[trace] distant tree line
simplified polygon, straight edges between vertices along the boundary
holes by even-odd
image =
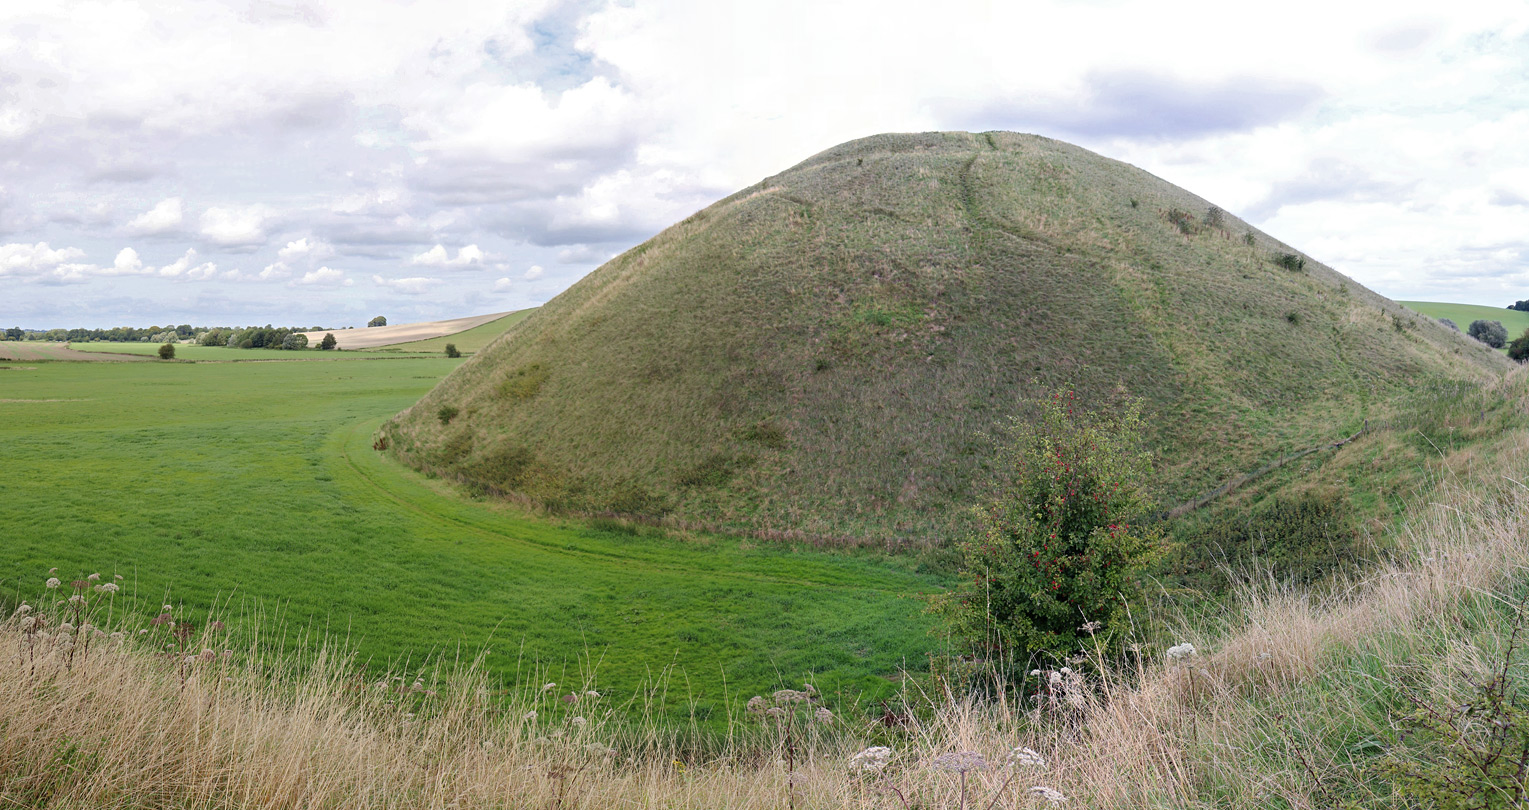
[[[1514,303],[1505,307],[1510,310],[1529,312],[1529,300],[1521,300]]]
[[[69,329],[29,330],[17,326],[0,330],[0,339],[16,341],[28,340],[58,342],[135,342],[168,344],[191,342],[204,346],[224,346],[236,348],[264,348],[294,350],[308,348],[308,339],[302,332],[326,331],[325,327],[275,327],[271,325],[243,327],[194,327],[188,323],[174,326],[118,327],[107,329]],[[327,335],[321,348],[334,349],[335,339]]]

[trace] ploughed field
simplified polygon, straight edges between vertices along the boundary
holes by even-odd
[[[452,486],[403,468],[372,449],[373,433],[382,420],[413,403],[461,361],[439,357],[391,357],[342,352],[272,352],[314,362],[43,363],[0,368],[0,462],[10,474],[0,479],[0,608],[37,594],[53,566],[66,581],[94,572],[124,575],[124,594],[156,609],[162,598],[201,622],[214,602],[269,629],[310,644],[319,633],[344,638],[374,666],[491,649],[486,666],[502,676],[585,683],[621,698],[668,680],[668,713],[720,716],[722,703],[810,679],[823,691],[868,701],[890,694],[901,667],[919,668],[936,642],[914,594],[941,586],[914,558],[838,553],[531,515],[510,506],[458,497]]]

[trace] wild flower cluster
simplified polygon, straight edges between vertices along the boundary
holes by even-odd
[[[960,788],[960,809],[968,806],[968,775],[978,772],[996,770],[1000,767],[1008,771],[984,806],[988,810],[997,805],[1020,774],[1046,770],[1048,761],[1032,748],[1017,746],[1007,753],[1001,766],[995,766],[980,752],[968,750],[945,751],[921,763],[914,763],[897,775],[889,771],[888,766],[896,757],[895,750],[885,746],[872,746],[864,749],[846,759],[846,766],[852,777],[884,792],[897,795],[906,810],[916,805],[925,806],[927,802],[909,800],[915,788],[912,780],[899,783],[895,776],[913,777],[921,764],[923,770],[956,774]],[[1033,784],[1027,792],[1055,805],[1066,802],[1068,797],[1052,787]]]

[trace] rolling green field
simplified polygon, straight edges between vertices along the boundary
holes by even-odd
[[[590,665],[600,689],[629,696],[668,667],[675,667],[672,696],[690,693],[703,720],[725,696],[737,699],[809,677],[825,692],[874,698],[890,693],[899,667],[919,668],[936,642],[914,594],[941,586],[914,558],[840,554],[535,517],[508,506],[453,497],[452,487],[403,468],[372,449],[373,433],[383,419],[410,405],[460,362],[439,357],[402,359],[352,352],[239,352],[304,357],[325,362],[211,363],[48,363],[0,368],[0,463],[11,473],[0,480],[0,603],[37,595],[51,566],[66,580],[92,572],[123,574],[130,592],[183,605],[198,622],[217,598],[282,614],[288,633],[320,631],[348,637],[363,656],[382,663],[491,646],[490,668],[509,677],[539,661],[571,683]]]
[[[465,331],[446,336],[361,350],[362,351],[391,353],[406,352],[442,353],[448,343],[454,344],[463,354],[471,354],[481,349],[508,329],[536,310],[526,309],[514,312],[504,317]]]
[[[1529,312],[1525,312],[1477,305],[1434,302],[1398,301],[1403,305],[1433,319],[1447,318],[1455,322],[1462,331],[1466,330],[1472,321],[1480,319],[1500,321],[1507,330],[1510,340],[1520,336],[1529,326]]]
[[[347,359],[342,351],[323,351],[313,348],[296,351],[273,349],[245,349],[177,343],[175,359],[179,361],[191,360],[201,362],[210,361],[229,362],[303,360],[330,360]],[[121,342],[70,343],[70,349],[89,353],[128,354],[156,357],[160,344]],[[439,356],[440,352],[413,351],[405,353],[409,357],[425,358]]]

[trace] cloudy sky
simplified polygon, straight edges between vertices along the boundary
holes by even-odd
[[[220,2],[8,0],[0,4],[0,322],[28,327],[193,324],[359,325],[379,313],[396,323],[516,309],[545,302],[603,261],[716,199],[844,140],[887,131],[1007,129],[1047,134],[1137,165],[1204,196],[1389,297],[1503,305],[1529,296],[1529,12],[1522,3],[1270,3],[1090,2],[603,0],[224,0]]]

